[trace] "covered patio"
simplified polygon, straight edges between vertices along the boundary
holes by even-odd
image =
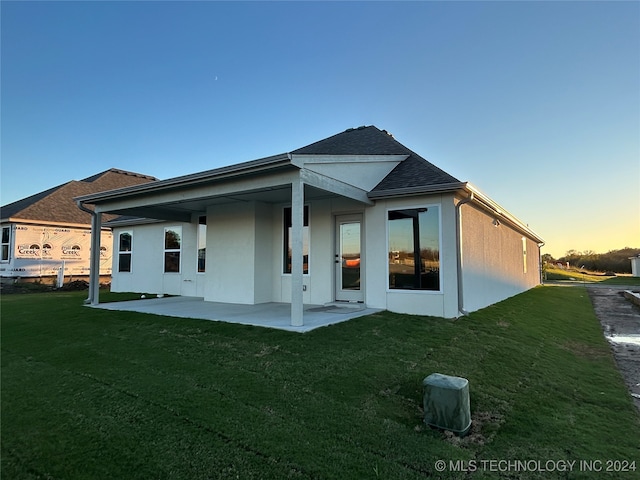
[[[302,333],[308,332],[318,328],[347,321],[381,311],[380,309],[367,308],[360,304],[304,305],[304,325],[292,325],[291,318],[291,305],[287,303],[269,303],[253,305],[212,302],[205,302],[203,298],[176,296],[97,304],[89,306],[93,308],[118,311],[128,311],[183,318],[188,318],[232,323],[270,328]]]
[[[100,256],[100,236],[103,214],[108,213],[163,221],[182,222],[193,222],[195,216],[204,213],[211,215],[227,211],[235,205],[270,205],[287,203],[291,205],[291,235],[290,302],[279,307],[278,312],[287,310],[286,321],[289,327],[306,327],[308,323],[316,321],[307,317],[307,313],[321,306],[304,304],[303,239],[305,202],[329,198],[346,198],[364,205],[373,205],[365,190],[305,168],[301,156],[282,154],[200,173],[75,198],[78,207],[92,215],[91,272],[88,303],[96,307],[99,303],[99,281],[95,272],[99,272]],[[222,298],[233,298],[232,294],[239,292],[235,286],[218,281],[215,292],[205,293],[206,303],[201,299],[202,313],[192,318],[209,318],[205,313],[212,304],[225,305],[214,300]],[[255,287],[257,266],[256,249],[252,248],[248,256],[243,253],[243,257],[252,259],[241,273],[252,283],[248,303],[258,309],[264,308],[264,303],[255,303]],[[262,219],[259,213],[254,212],[247,229],[253,232],[252,242],[256,242],[256,222]],[[335,323],[336,316],[344,316],[329,313],[320,324]],[[238,272],[222,272],[218,270],[218,276],[238,277]],[[228,255],[218,248],[222,265]],[[286,318],[282,315],[273,313],[272,320]],[[260,324],[258,318],[244,323]],[[238,236],[235,240],[241,243],[247,238]],[[393,167],[400,160],[393,156]],[[85,204],[93,204],[94,210],[87,208]]]

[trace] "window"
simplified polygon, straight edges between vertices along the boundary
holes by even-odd
[[[164,273],[180,273],[181,240],[181,227],[168,227],[164,229]]]
[[[198,245],[197,250],[197,273],[205,273],[206,245],[206,216],[200,216],[198,225],[197,238]]]
[[[440,291],[440,273],[439,250],[440,237],[439,218],[439,207],[434,206],[427,208],[416,208],[388,211],[388,243],[389,289],[426,290]]]
[[[283,244],[284,250],[284,260],[283,273],[291,273],[292,243],[291,235],[292,223],[292,211],[291,207],[286,207],[284,210],[284,240]],[[308,275],[309,269],[309,210],[308,206],[304,206],[303,238],[303,273]]]
[[[522,241],[523,259],[523,273],[526,274],[527,272],[527,242],[526,237],[522,237]]]
[[[10,227],[8,226],[6,227],[2,227],[1,250],[1,256],[0,260],[5,261],[9,261],[10,238]]]
[[[131,272],[132,246],[132,232],[127,231],[119,233],[118,250],[118,272]]]

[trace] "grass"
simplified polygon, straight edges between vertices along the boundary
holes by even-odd
[[[92,309],[81,306],[86,291],[2,296],[2,478],[126,479],[285,478],[357,479],[362,478],[460,478],[460,472],[436,472],[435,461],[530,460],[608,460],[635,461],[639,469],[640,419],[624,386],[586,293],[582,288],[540,287],[454,322],[435,318],[382,313],[302,334],[239,325]],[[422,379],[433,371],[469,378],[474,425],[471,434],[461,439],[422,425]],[[497,472],[479,468],[471,478],[600,478],[601,473]],[[637,472],[620,473],[617,478],[635,478]]]
[[[565,281],[569,280],[590,283],[598,283],[606,285],[617,285],[640,286],[640,277],[634,277],[627,275],[618,274],[615,276],[605,276],[601,273],[595,272],[587,272],[583,270],[572,268],[568,270],[546,266],[545,275],[546,280],[559,281]]]

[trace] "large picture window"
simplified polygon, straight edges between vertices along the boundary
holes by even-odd
[[[118,272],[131,272],[132,248],[132,232],[126,231],[128,232],[122,232],[119,234],[118,245]]]
[[[206,247],[206,216],[200,216],[198,225],[197,238],[198,245],[197,250],[197,273],[205,273]]]
[[[389,289],[429,290],[440,291],[440,256],[439,207],[431,206],[427,208],[414,208],[388,211],[388,240],[389,250],[388,254],[389,284]]]
[[[283,272],[287,274],[291,274],[292,244],[291,232],[292,228],[292,211],[291,207],[286,207],[284,210],[284,240],[283,244],[284,250],[284,263]],[[303,237],[303,273],[308,275],[309,269],[309,207],[305,205],[304,210]]]
[[[6,227],[2,227],[1,248],[1,256],[0,260],[5,261],[9,261],[10,239],[10,228],[12,228],[8,226]]]
[[[181,242],[182,227],[168,227],[164,229],[164,273],[180,273]]]

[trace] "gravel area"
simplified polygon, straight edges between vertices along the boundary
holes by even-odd
[[[617,365],[629,389],[636,407],[640,410],[640,308],[624,297],[624,290],[639,291],[638,287],[628,287],[618,286],[614,287],[596,286],[588,286],[587,290],[591,299],[595,312],[602,325],[604,334],[611,345]]]

